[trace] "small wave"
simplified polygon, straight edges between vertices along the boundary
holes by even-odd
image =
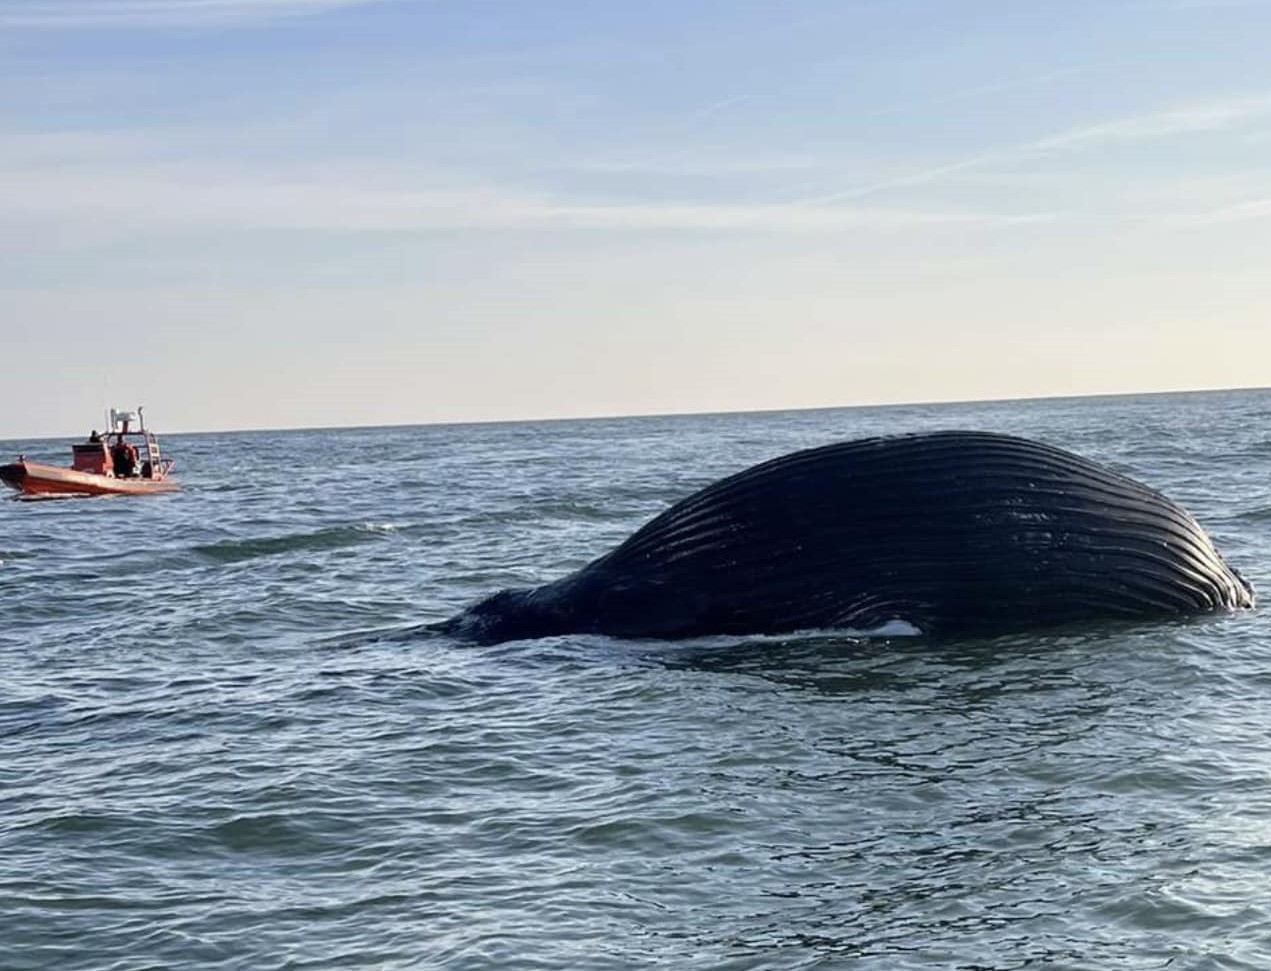
[[[303,830],[296,825],[295,821],[284,815],[276,813],[263,813],[256,815],[246,814],[237,816],[214,827],[212,833],[215,839],[228,849],[238,852],[277,850],[303,841]]]
[[[216,562],[228,563],[293,552],[331,550],[375,541],[383,535],[396,531],[397,527],[391,524],[364,523],[356,525],[325,528],[312,532],[242,540],[232,540],[192,547],[193,552]]]
[[[434,623],[417,624],[352,631],[318,639],[316,643],[322,647],[338,649],[358,648],[381,643],[410,643],[434,640],[445,637],[436,627]]]
[[[509,525],[530,524],[538,525],[545,522],[594,523],[606,523],[630,518],[629,514],[619,509],[605,508],[588,503],[568,501],[529,502],[519,506],[493,510],[485,510],[468,517],[468,521],[477,524]]]

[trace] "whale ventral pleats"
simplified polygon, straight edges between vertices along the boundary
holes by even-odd
[[[438,626],[448,634],[481,643],[576,633],[671,639],[716,634],[776,634],[815,629],[867,630],[893,623],[909,625],[934,638],[989,634],[1086,621],[1177,617],[1254,606],[1252,587],[1225,563],[1202,528],[1185,510],[1148,486],[1077,455],[1040,442],[995,433],[950,431],[861,439],[791,453],[729,476],[676,503],[616,547],[574,573],[535,589],[501,591]]]

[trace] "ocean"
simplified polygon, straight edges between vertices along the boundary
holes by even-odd
[[[409,632],[505,586],[539,584],[585,564],[672,503],[723,475],[792,450],[866,435],[941,428],[984,429],[1039,438],[1127,472],[1186,506],[1264,598],[1271,598],[1271,390],[596,420],[164,436],[185,492],[145,498],[0,503],[0,970],[616,969],[1258,969],[1271,968],[1271,611],[1135,626],[1111,625],[946,644],[826,634],[665,642],[570,636],[482,648]],[[66,464],[69,440],[0,443],[0,462],[17,453]]]

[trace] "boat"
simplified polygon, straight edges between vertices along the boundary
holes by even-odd
[[[0,481],[18,491],[18,499],[40,499],[119,495],[144,495],[177,491],[181,486],[171,474],[175,465],[174,460],[163,457],[157,437],[145,427],[142,407],[135,410],[109,409],[107,433],[99,435],[95,431],[88,441],[72,444],[72,464],[69,468],[33,462],[20,455],[15,462],[0,466]]]

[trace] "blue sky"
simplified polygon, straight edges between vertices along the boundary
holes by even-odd
[[[1271,3],[1246,0],[703,2],[505,2],[413,0],[4,0],[0,10],[0,314],[10,406],[0,414],[0,437],[79,433],[109,405],[146,404],[155,425],[176,430],[417,422],[773,408],[1271,384]]]

